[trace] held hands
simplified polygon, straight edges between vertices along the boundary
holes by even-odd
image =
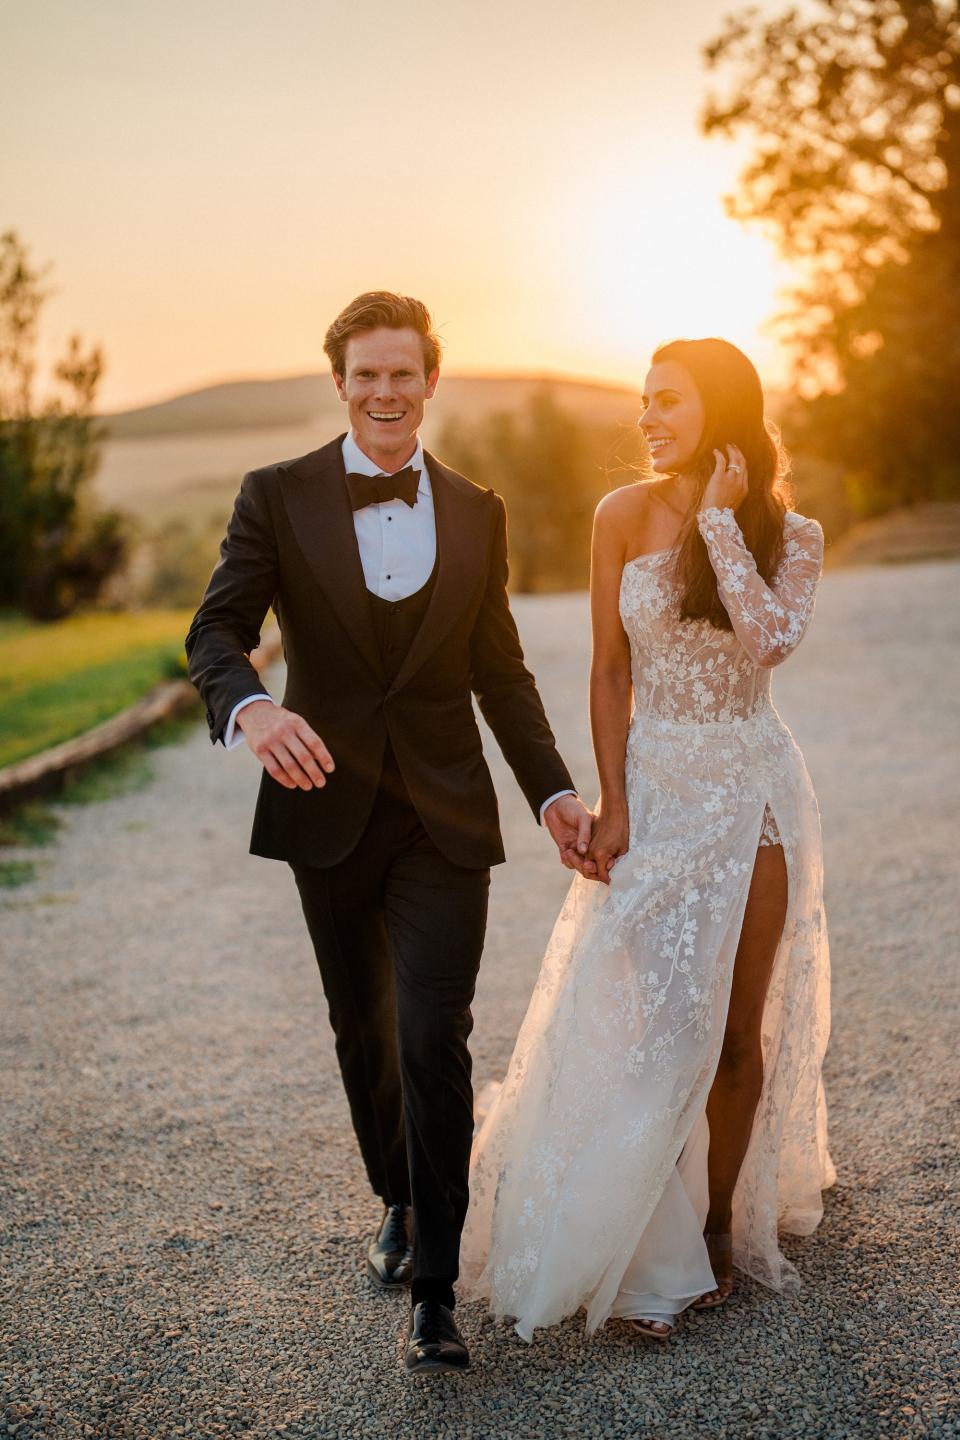
[[[626,808],[619,812],[591,814],[576,796],[564,796],[549,806],[544,815],[544,823],[559,848],[561,862],[566,868],[575,869],[587,879],[609,884],[614,862],[629,849],[629,829]]]
[[[567,868],[575,869],[589,878],[596,878],[596,865],[587,855],[590,845],[593,817],[576,795],[564,795],[553,801],[544,813],[543,822],[558,847],[561,862]]]
[[[742,453],[735,445],[726,446],[726,454],[715,448],[716,464],[703,493],[699,507],[700,511],[711,508],[729,508],[735,511],[748,495],[748,475],[746,462]]]
[[[584,868],[583,873],[609,886],[612,868],[616,862],[629,849],[629,823],[626,808],[604,812],[602,805],[595,818],[594,829],[587,862],[594,861],[593,875]]]
[[[289,789],[299,788],[305,792],[326,785],[326,774],[335,770],[334,762],[324,743],[302,717],[268,700],[259,700],[247,705],[237,715],[236,724],[242,730],[248,746],[274,780]]]

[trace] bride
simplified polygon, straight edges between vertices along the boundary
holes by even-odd
[[[475,1140],[461,1262],[465,1289],[513,1321],[523,1339],[585,1306],[590,1333],[612,1316],[630,1320],[649,1338],[666,1339],[684,1308],[711,1309],[731,1296],[733,1265],[778,1292],[796,1291],[799,1277],[778,1248],[778,1230],[808,1235],[822,1216],[821,1189],[832,1183],[821,1069],[829,1028],[829,959],[822,903],[822,857],[817,805],[801,754],[770,700],[770,671],[798,646],[812,613],[824,550],[820,526],[787,508],[786,459],[764,422],[761,384],[752,363],[729,342],[707,339],[669,343],[653,355],[640,422],[650,448],[654,477],[608,494],[595,514],[591,589],[594,641],[589,703],[601,792],[591,851],[598,881],[575,875],[546,952],[506,1077]]]

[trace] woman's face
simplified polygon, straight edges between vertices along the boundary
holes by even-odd
[[[683,366],[675,361],[666,361],[652,366],[646,378],[642,401],[644,408],[639,423],[648,443],[654,470],[660,474],[680,473],[691,464],[698,450],[704,429],[705,411],[699,392],[692,378]]]

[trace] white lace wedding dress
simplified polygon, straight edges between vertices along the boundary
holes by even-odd
[[[812,614],[824,543],[817,523],[788,512],[783,556],[770,587],[762,581],[731,509],[702,511],[699,522],[734,631],[680,619],[670,551],[639,556],[623,567],[619,609],[630,644],[635,705],[625,753],[630,849],[614,866],[609,887],[575,876],[546,952],[505,1080],[475,1140],[461,1259],[464,1290],[512,1320],[523,1339],[586,1306],[589,1332],[613,1315],[671,1318],[714,1283],[702,1236],[707,1200],[707,1098],[721,1049],[737,945],[758,844],[782,842],[788,873],[788,909],[762,1019],[763,1090],[734,1198],[734,1264],[763,1283],[782,1292],[799,1288],[795,1269],[778,1250],[778,1230],[807,1235],[822,1218],[821,1188],[832,1183],[821,1068],[829,1027],[829,958],[822,902],[822,858],[818,809],[802,756],[770,701],[770,670],[797,646]]]

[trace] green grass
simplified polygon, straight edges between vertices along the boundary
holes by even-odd
[[[10,860],[8,861],[0,861],[0,889],[8,889],[32,882],[35,878],[36,872],[36,866],[33,861]]]
[[[0,767],[7,766],[84,732],[142,697],[157,683],[182,671],[183,639],[191,617],[189,611],[167,610],[125,614],[90,614],[47,625],[37,625],[18,617],[0,617]]]
[[[41,847],[52,843],[60,827],[61,821],[47,806],[40,802],[33,801],[25,803],[10,814],[0,817],[0,846],[15,846],[27,848]]]

